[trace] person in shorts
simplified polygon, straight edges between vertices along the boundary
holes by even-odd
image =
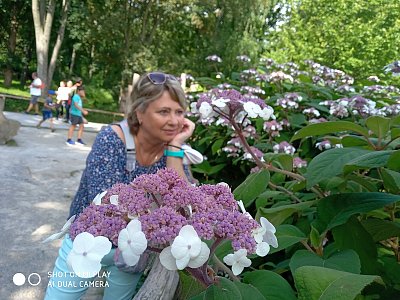
[[[55,131],[53,123],[53,115],[52,110],[56,108],[56,106],[53,102],[52,95],[56,94],[54,90],[48,90],[48,95],[45,100],[42,110],[43,119],[38,123],[36,127],[39,128],[41,127],[41,124],[47,120],[51,121],[50,122],[50,128],[51,132],[54,132]]]
[[[38,76],[36,72],[32,73],[32,78],[33,80],[30,86],[30,92],[31,98],[30,103],[25,113],[28,114],[33,107],[35,110],[35,115],[39,115],[39,106],[38,101],[41,95],[41,91],[43,87],[43,85],[42,81]]]
[[[83,108],[82,98],[86,97],[85,96],[85,91],[83,86],[77,87],[77,91],[73,97],[71,101],[70,118],[71,124],[68,131],[68,136],[66,141],[67,145],[76,145],[74,144],[83,145],[87,145],[83,142],[82,137],[84,129],[84,120],[83,115],[87,115],[88,111]],[[75,128],[79,124],[78,134],[76,144],[72,139]]]

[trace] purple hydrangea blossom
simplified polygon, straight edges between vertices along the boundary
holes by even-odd
[[[139,176],[131,184],[116,184],[107,191],[100,204],[93,203],[82,212],[70,227],[70,235],[73,240],[81,232],[87,232],[95,236],[105,236],[117,247],[119,234],[133,218],[138,218],[141,224],[141,229],[145,236],[150,247],[162,249],[170,245],[184,225],[192,225],[200,237],[207,239],[215,239],[222,238],[231,240],[234,249],[244,248],[250,253],[255,253],[256,243],[251,231],[260,227],[258,223],[239,212],[238,207],[229,186],[221,184],[213,185],[207,184],[196,187],[183,180],[174,169],[161,169],[156,174],[147,174]],[[109,203],[112,196],[115,204]]]

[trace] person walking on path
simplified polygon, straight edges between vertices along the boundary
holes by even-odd
[[[43,119],[38,123],[36,127],[39,128],[41,127],[41,124],[47,120],[49,120],[50,124],[50,128],[51,132],[54,132],[55,131],[53,123],[53,116],[52,109],[53,111],[56,107],[56,106],[53,102],[52,95],[56,94],[54,93],[56,92],[52,90],[48,90],[48,95],[45,100],[42,110]]]
[[[56,108],[56,119],[60,118],[59,117],[64,115],[63,110],[64,107],[66,107],[68,101],[70,96],[70,92],[71,92],[69,87],[67,87],[65,81],[61,81],[57,91],[56,93],[57,95],[57,104],[58,104]]]
[[[70,208],[70,217],[79,215],[92,202],[96,195],[110,188],[117,183],[129,183],[138,176],[143,174],[154,173],[166,167],[174,169],[183,178],[189,181],[191,177],[189,167],[183,160],[184,152],[181,147],[194,131],[195,124],[184,116],[187,105],[184,92],[178,80],[171,75],[158,72],[143,74],[135,85],[132,94],[132,104],[126,120],[120,123],[104,127],[97,136],[86,161],[86,167],[83,172],[78,190]],[[46,291],[45,300],[72,300],[81,298],[94,278],[82,278],[68,269],[67,260],[69,254],[72,250],[72,241],[67,233],[64,239],[52,274],[61,274],[51,277]],[[109,273],[106,279],[107,284],[104,290],[103,300],[131,300],[141,275],[140,271],[123,269],[114,264],[113,257],[115,250],[111,252],[103,259],[102,264]],[[127,147],[134,141],[134,152],[128,152]],[[160,284],[164,284],[161,277]]]
[[[30,86],[30,92],[31,98],[30,103],[25,113],[28,114],[33,107],[35,110],[35,115],[39,115],[39,106],[38,102],[39,98],[41,95],[41,91],[43,87],[43,85],[42,81],[38,76],[36,72],[32,73],[32,78],[33,80]]]
[[[84,129],[84,124],[83,115],[87,115],[88,111],[83,108],[82,98],[86,97],[85,96],[85,91],[83,86],[79,86],[76,93],[73,97],[71,102],[70,117],[71,124],[68,132],[67,145],[76,145],[72,138],[76,125],[79,125],[78,133],[77,138],[77,144],[82,145],[87,145],[83,142],[82,137]]]

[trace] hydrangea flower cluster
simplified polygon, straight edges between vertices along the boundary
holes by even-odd
[[[248,214],[239,210],[238,203],[234,198],[228,185],[224,184],[193,186],[180,177],[175,170],[166,168],[154,174],[141,175],[129,184],[116,184],[96,197],[90,205],[73,221],[69,229],[70,236],[73,241],[73,250],[68,258],[69,264],[74,272],[82,273],[85,266],[90,266],[88,278],[101,268],[101,259],[111,251],[111,245],[118,248],[114,257],[121,264],[121,253],[123,265],[135,266],[146,249],[160,252],[160,263],[169,270],[176,270],[201,268],[192,274],[206,285],[214,283],[206,273],[206,269],[201,267],[206,265],[216,246],[211,246],[211,250],[203,240],[209,240],[216,245],[225,240],[231,240],[233,250],[263,256],[269,252],[269,245],[277,247],[274,226],[262,217],[261,225]],[[99,252],[91,247],[90,242],[99,245]],[[272,233],[272,242],[268,242],[262,237],[267,234],[271,238]],[[202,269],[206,274],[198,274]],[[89,256],[84,253],[94,254]]]
[[[240,55],[235,58],[238,60],[244,62],[249,62],[251,61],[250,57],[249,57],[245,55]]]
[[[292,155],[295,153],[296,149],[292,145],[285,141],[282,142],[273,146],[273,149],[274,153],[283,153],[287,154]]]
[[[328,150],[332,148],[343,148],[343,145],[341,144],[333,144],[328,140],[323,140],[323,141],[316,143],[315,147],[322,151],[324,150]]]
[[[207,56],[206,59],[208,61],[221,63],[222,61],[222,60],[219,56],[215,55],[209,55],[211,56]]]
[[[281,107],[285,109],[291,110],[296,109],[299,107],[299,102],[301,102],[303,98],[302,97],[302,96],[297,93],[286,93],[283,98],[281,98],[276,101],[276,105]]]
[[[400,61],[394,61],[393,63],[389,64],[388,65],[384,67],[384,71],[387,73],[391,72],[393,76],[400,76]]]
[[[375,108],[376,102],[369,99],[365,98],[360,95],[355,95],[350,98],[341,98],[333,101],[331,100],[320,102],[321,105],[325,105],[330,107],[330,114],[337,117],[341,118],[348,117],[350,113],[354,115],[360,115],[364,117],[380,114],[378,110]]]
[[[196,113],[200,115],[200,118],[210,124],[220,118],[227,120],[233,120],[238,123],[247,125],[251,122],[247,120],[247,117],[252,118],[260,117],[265,120],[269,120],[271,118],[276,118],[273,114],[274,110],[261,99],[257,97],[251,97],[247,95],[242,95],[239,91],[232,89],[223,90],[219,89],[213,89],[208,93],[204,93],[200,95],[199,99],[195,105],[192,105],[192,113]]]

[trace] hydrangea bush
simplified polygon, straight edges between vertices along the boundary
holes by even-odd
[[[399,63],[395,61],[367,79],[356,78],[340,70],[333,69],[310,60],[301,64],[276,62],[271,59],[263,59],[257,64],[248,61],[244,70],[215,78],[199,78],[194,82],[202,88],[191,94],[191,115],[198,125],[191,145],[206,155],[207,160],[193,168],[202,181],[213,183],[223,180],[236,187],[233,192],[235,198],[243,200],[243,208],[257,219],[265,217],[274,225],[279,248],[271,248],[268,257],[252,259],[251,268],[245,271],[241,281],[257,289],[255,299],[270,299],[279,294],[281,299],[318,299],[329,296],[344,299],[362,298],[391,299],[400,294],[399,214],[400,170],[400,116],[400,92],[396,84]],[[226,253],[231,248],[217,249],[216,255],[226,262],[234,260],[245,266],[249,264],[242,250],[227,258]],[[223,282],[218,290],[219,295],[234,297],[234,290],[240,290],[244,285]],[[338,294],[338,285],[347,287]]]

